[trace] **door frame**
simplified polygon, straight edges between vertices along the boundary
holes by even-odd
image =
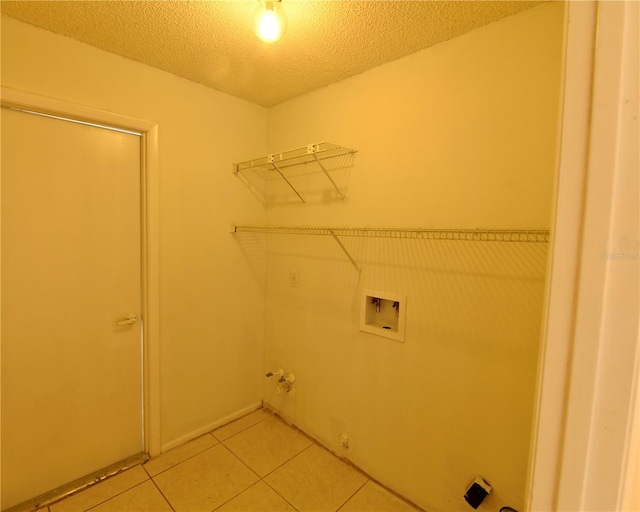
[[[160,454],[160,405],[159,282],[159,180],[158,157],[158,124],[153,122],[102,110],[62,100],[2,86],[0,99],[2,107],[16,107],[102,125],[141,132],[141,278],[143,350],[143,403],[144,447],[146,453],[152,457]]]
[[[565,3],[565,57],[561,132],[545,308],[525,510],[638,510],[637,473],[640,464],[637,450],[640,404],[640,341],[638,311],[626,306],[637,300],[638,286],[622,263],[605,255],[619,249],[620,232],[632,236],[638,210],[616,206],[616,197],[630,201],[634,196],[624,189],[631,161],[638,156],[637,120],[632,118],[638,101],[630,77],[638,77],[639,62],[630,49],[637,46],[640,10],[635,2],[590,1]],[[628,264],[637,265],[638,238],[624,243],[633,258]]]

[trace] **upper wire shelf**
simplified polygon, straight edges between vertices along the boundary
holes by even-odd
[[[315,163],[322,171],[338,194],[341,199],[345,199],[344,195],[328,172],[324,162],[326,160],[356,153],[357,151],[353,149],[326,142],[319,142],[302,147],[278,153],[273,153],[262,157],[233,164],[233,172],[237,174],[247,170],[275,171],[295,193],[302,202],[306,202],[304,198],[291,182],[284,174],[282,170],[290,167],[311,164]]]

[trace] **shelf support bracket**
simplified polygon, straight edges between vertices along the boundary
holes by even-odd
[[[296,194],[300,199],[303,203],[307,203],[304,199],[296,189],[291,183],[284,175],[281,171],[279,167],[274,163],[276,162],[271,161],[270,163],[279,174],[282,178]]]
[[[345,254],[352,264],[356,270],[360,273],[360,269],[354,259],[348,251],[344,245],[335,233],[334,230],[330,229],[329,232],[341,249]]]
[[[333,186],[340,197],[340,198],[344,200],[345,198],[344,194],[342,194],[342,193],[334,181],[331,177],[326,169],[318,158],[316,153],[312,153],[315,160],[318,165],[322,170],[330,182]]]

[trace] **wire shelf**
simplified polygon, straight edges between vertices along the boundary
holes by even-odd
[[[247,170],[264,171],[272,171],[278,174],[295,193],[302,202],[306,202],[300,193],[286,176],[283,171],[290,167],[314,164],[319,167],[336,191],[341,199],[344,199],[344,195],[330,175],[323,162],[327,160],[358,152],[353,149],[326,142],[320,142],[283,152],[270,154],[262,157],[233,164],[233,172],[237,174]]]
[[[336,237],[359,237],[405,239],[443,240],[454,241],[493,242],[549,243],[550,230],[499,230],[477,229],[440,229],[406,228],[334,227],[306,227],[284,226],[239,226],[234,226],[233,233],[256,233],[329,236]]]
[[[326,142],[320,142],[287,151],[276,153],[238,163],[233,164],[233,168],[234,172],[240,172],[244,170],[257,169],[275,171],[273,164],[277,164],[280,169],[317,162],[315,156],[317,156],[317,160],[324,160],[358,152],[353,149]]]

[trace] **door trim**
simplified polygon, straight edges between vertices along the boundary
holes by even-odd
[[[635,2],[591,1],[566,3],[565,32],[565,66],[563,115],[552,230],[554,236],[550,247],[545,316],[543,325],[526,508],[533,511],[590,510],[637,510],[637,470],[638,402],[640,395],[640,342],[637,307],[638,283],[636,267],[638,254],[637,209],[624,206],[638,200],[628,185],[634,158],[638,159],[637,96],[638,57],[631,49],[637,48],[640,10]],[[607,255],[621,251],[632,257],[619,261]]]
[[[160,454],[160,409],[159,278],[159,183],[158,160],[158,124],[153,122],[119,114],[3,86],[1,90],[1,106],[29,109],[49,114],[141,132],[141,278],[143,345],[143,407],[144,447],[147,454],[152,457]]]

